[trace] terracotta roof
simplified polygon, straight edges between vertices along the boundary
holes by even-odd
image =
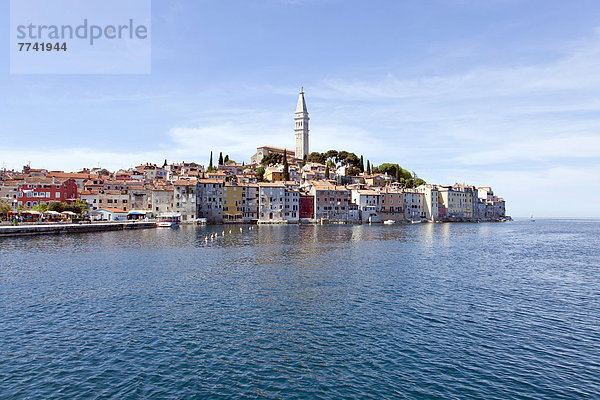
[[[3,181],[2,186],[16,187],[18,185],[23,183],[25,181],[19,180],[6,180],[8,181]]]
[[[364,189],[360,189],[356,191],[360,194],[369,195],[379,195],[381,194],[373,190]]]
[[[21,182],[24,184],[62,184],[68,180],[73,178],[55,178],[54,182],[53,183],[53,178],[49,177],[29,177],[25,180],[28,182]]]
[[[50,172],[45,176],[50,177],[62,178],[69,179],[67,178],[78,179],[97,179],[100,177],[99,176],[95,174],[81,173],[74,173],[54,172]]]
[[[175,186],[195,186],[196,184],[196,180],[178,180],[172,183]]]
[[[285,150],[288,155],[291,154],[295,154],[295,151],[293,150],[287,149],[271,146],[262,146],[258,148],[257,149],[263,149],[279,151],[283,152]]]
[[[215,179],[201,179],[197,182],[202,183],[207,183],[218,184],[222,184],[223,182],[223,181]]]
[[[262,182],[257,185],[260,187],[279,187],[283,188],[285,186],[283,182]]]
[[[97,211],[105,210],[106,211],[114,213],[126,213],[128,212],[120,209],[112,208],[101,208],[95,211]]]

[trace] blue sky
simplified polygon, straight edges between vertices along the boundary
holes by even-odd
[[[152,73],[148,75],[9,75],[8,0],[0,1],[3,18],[0,85],[0,167],[19,168],[30,161],[33,167],[67,170],[99,165],[112,169],[125,168],[144,161],[195,161],[206,163],[211,150],[230,155],[231,159],[248,161],[258,145],[294,146],[293,117],[299,88],[303,84],[311,120],[311,151],[342,149],[362,154],[373,163],[396,162],[431,182],[445,184],[457,182],[491,186],[508,200],[508,212],[514,216],[600,216],[593,200],[600,197],[600,8],[598,1],[514,1],[510,0],[382,1],[302,0],[210,1],[154,1],[152,5]]]

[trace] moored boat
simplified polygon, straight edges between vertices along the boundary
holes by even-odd
[[[162,227],[171,228],[178,227],[180,224],[181,219],[181,215],[177,214],[164,214],[166,215],[159,216],[159,218],[156,224],[157,227]]]

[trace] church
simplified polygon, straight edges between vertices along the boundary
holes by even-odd
[[[309,153],[309,115],[307,109],[303,88],[301,88],[299,95],[297,106],[294,118],[295,150],[286,149],[286,153],[288,157],[298,160],[302,160],[308,157]],[[263,146],[256,149],[257,151],[251,158],[251,163],[259,164],[263,157],[271,153],[276,153],[283,154],[285,149],[271,146]]]

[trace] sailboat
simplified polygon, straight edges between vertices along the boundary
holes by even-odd
[[[535,220],[532,214],[530,217],[530,222],[535,222]]]

